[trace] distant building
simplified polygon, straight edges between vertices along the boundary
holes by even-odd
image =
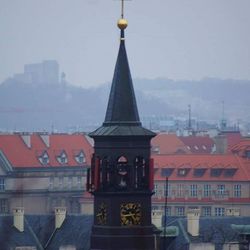
[[[86,171],[90,164],[93,149],[86,137],[82,134],[49,134],[41,133],[27,134],[24,133],[20,134],[0,134],[0,214],[10,213],[14,207],[25,207],[26,212],[32,214],[47,214],[52,212],[56,206],[62,206],[66,207],[69,213],[79,213],[83,212],[83,208],[82,199],[84,195],[86,183]]]
[[[165,203],[165,195],[167,195],[167,214],[174,216],[184,216],[190,208],[201,209],[201,216],[222,216],[231,215],[250,216],[250,193],[249,189],[250,179],[249,173],[250,163],[250,140],[246,140],[233,147],[231,154],[191,154],[153,155],[155,174],[154,178],[155,182],[155,194],[153,197],[153,209],[163,211]],[[168,180],[168,184],[166,187],[166,177]]]
[[[14,79],[20,82],[24,83],[45,84],[58,84],[59,82],[59,65],[57,61],[53,60],[46,60],[41,63],[27,64],[24,67],[24,73],[14,75]]]
[[[162,229],[160,244],[160,249],[163,250],[244,250],[249,249],[250,233],[250,217],[234,217],[230,216],[224,217],[201,217],[199,209],[192,209],[188,211],[186,216],[181,218],[171,217],[167,218],[166,228],[165,231],[163,225],[158,229]]]

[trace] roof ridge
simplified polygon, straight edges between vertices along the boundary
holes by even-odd
[[[36,243],[39,250],[44,250],[44,247],[43,249],[42,245],[37,236],[30,225],[29,224],[29,223],[25,216],[24,215],[24,220],[25,224],[27,227],[29,231]]]
[[[243,170],[246,176],[247,176],[248,180],[250,179],[249,176],[248,171],[246,171],[245,165],[243,168],[242,163],[241,157],[237,156],[239,155],[234,155],[239,164],[239,165],[242,170],[242,172]]]

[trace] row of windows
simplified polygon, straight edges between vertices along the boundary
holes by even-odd
[[[47,152],[45,151],[44,150],[43,154],[38,157],[39,160],[41,164],[46,165],[48,165],[50,161],[49,160],[49,156]],[[66,164],[68,163],[68,159],[67,154],[63,151],[62,150],[61,154],[56,157],[57,161],[61,164]],[[77,163],[82,164],[82,163],[86,163],[86,159],[85,155],[83,151],[79,151],[81,152],[76,155],[75,154],[75,159]]]
[[[237,168],[226,168],[228,169],[220,168],[212,168],[214,169],[210,169],[210,176],[213,177],[218,177],[222,175],[226,177],[233,177],[237,170]],[[193,176],[197,177],[201,177],[205,174],[208,169],[204,167],[205,168],[198,168],[193,170]],[[164,168],[162,169],[161,170],[161,175],[164,177],[170,177],[173,172],[175,168]],[[180,176],[187,176],[191,169],[192,168],[189,167],[185,168],[181,168],[177,170],[177,175]]]
[[[83,177],[79,176],[77,177],[50,177],[49,182],[49,189],[66,189],[79,188],[83,188]]]
[[[223,207],[216,207],[212,209],[212,207],[206,206],[201,208],[201,216],[225,216],[225,208]],[[178,206],[172,207],[168,206],[166,210],[166,215],[169,216],[184,216],[186,215],[186,211],[191,208],[194,209],[198,209],[198,207],[192,207],[186,208],[183,206]],[[159,210],[159,207],[157,206],[153,206],[152,209],[155,210]],[[164,208],[160,207],[160,210]]]
[[[176,197],[184,197],[188,193],[190,197],[197,197],[199,193],[201,196],[206,197],[210,197],[213,195],[217,197],[225,197],[229,195],[229,193],[224,184],[218,184],[215,190],[212,190],[212,186],[209,184],[204,184],[202,189],[196,184],[192,184],[188,186],[183,184],[178,184],[173,187],[168,184],[167,191],[166,189],[166,185],[163,185],[163,189],[158,186],[160,185],[156,184],[155,183],[154,188],[155,196],[160,197],[166,197],[164,196],[171,197],[169,196],[173,195]],[[239,198],[242,194],[242,191],[241,184],[236,184],[234,185],[233,186],[233,197]]]

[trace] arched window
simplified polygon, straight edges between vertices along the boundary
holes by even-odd
[[[102,187],[103,188],[105,189],[110,184],[111,176],[110,162],[109,157],[105,156],[106,157],[103,157],[100,163],[100,179]]]
[[[135,188],[139,188],[138,189],[142,188],[146,186],[146,174],[145,159],[143,157],[139,156],[138,155],[135,159]]]
[[[117,174],[117,184],[119,188],[123,189],[127,189],[128,185],[128,161],[126,157],[124,156],[120,156],[117,161],[117,168],[116,166]]]

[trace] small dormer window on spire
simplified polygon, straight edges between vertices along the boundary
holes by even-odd
[[[40,163],[43,165],[48,165],[49,163],[49,156],[47,152],[45,151],[41,154],[43,155],[40,155],[38,159],[39,159]]]
[[[66,154],[65,151],[62,151],[60,155],[57,156],[57,161],[61,164],[67,164],[68,163],[68,159]]]

